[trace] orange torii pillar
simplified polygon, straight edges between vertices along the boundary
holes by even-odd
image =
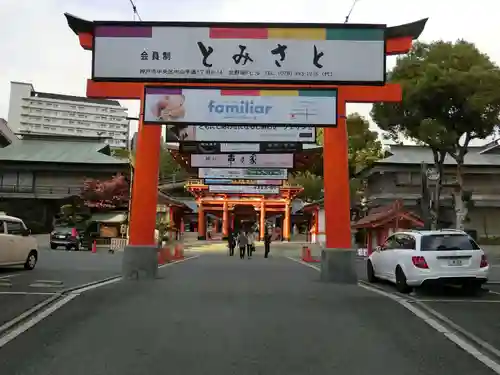
[[[228,202],[226,201],[224,201],[223,205],[223,209],[222,226],[223,238],[224,240],[228,238],[229,234],[229,211]]]
[[[348,139],[346,123],[346,103],[351,102],[361,103],[384,102],[399,102],[402,97],[401,86],[393,84],[388,84],[380,87],[362,86],[347,86],[339,87],[337,96],[338,104],[337,108],[338,112],[337,128],[324,128],[323,160],[335,160],[335,163],[329,163],[328,167],[324,167],[324,197],[325,217],[326,249],[352,249],[350,221],[350,193],[348,159]]]

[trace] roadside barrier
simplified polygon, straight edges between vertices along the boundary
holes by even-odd
[[[306,245],[305,244],[302,248],[302,254],[301,259],[303,262],[312,263],[316,263],[320,262],[320,260],[313,258],[311,252],[310,248]]]

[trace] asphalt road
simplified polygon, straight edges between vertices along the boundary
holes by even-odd
[[[490,279],[492,283],[485,286],[483,291],[477,294],[472,294],[465,292],[460,288],[454,287],[437,287],[417,289],[408,296],[411,301],[417,301],[437,313],[443,316],[470,334],[492,346],[500,351],[500,318],[499,314],[500,308],[500,268],[498,263],[493,263],[490,275]],[[356,263],[359,279],[366,282],[366,266],[364,260],[358,258]],[[384,282],[379,282],[375,286],[389,293],[398,294],[392,284]]]
[[[28,272],[21,267],[0,268],[0,326],[33,306],[63,290],[107,278],[112,276],[119,275],[121,266],[121,254],[111,254],[103,253],[93,254],[89,252],[79,252],[59,250],[49,250],[41,248],[38,263],[34,270]]]
[[[353,285],[324,284],[318,281],[319,272],[282,257],[264,259],[259,255],[249,260],[217,254],[204,254],[198,258],[160,269],[160,279],[153,281],[115,283],[78,296],[62,308],[0,349],[0,372],[11,375],[89,375],[127,375],[169,373],[178,375],[209,374],[280,374],[297,375],[330,373],[383,375],[390,374],[420,375],[425,374],[493,374],[490,370],[405,309],[391,300]]]

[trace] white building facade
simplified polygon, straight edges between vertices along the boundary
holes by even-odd
[[[36,135],[102,138],[110,147],[129,148],[129,121],[127,117],[127,108],[121,106],[119,102],[114,100],[94,99],[48,93],[36,92],[31,84],[19,82],[11,82],[11,87],[8,118],[8,124],[14,133],[21,135]]]

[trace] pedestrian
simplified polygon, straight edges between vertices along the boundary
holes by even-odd
[[[247,237],[248,241],[247,248],[247,255],[249,259],[250,259],[254,250],[255,242],[255,235],[253,231],[252,230],[248,232]]]
[[[234,252],[236,245],[236,238],[233,232],[231,230],[228,235],[228,240],[229,256],[234,256]]]
[[[264,237],[264,242],[265,252],[264,257],[267,259],[270,251],[270,245],[272,240],[272,236],[270,231],[268,230],[266,230]]]
[[[245,255],[245,251],[248,243],[248,240],[246,234],[241,230],[238,236],[238,240],[240,253],[240,259],[244,259]]]

